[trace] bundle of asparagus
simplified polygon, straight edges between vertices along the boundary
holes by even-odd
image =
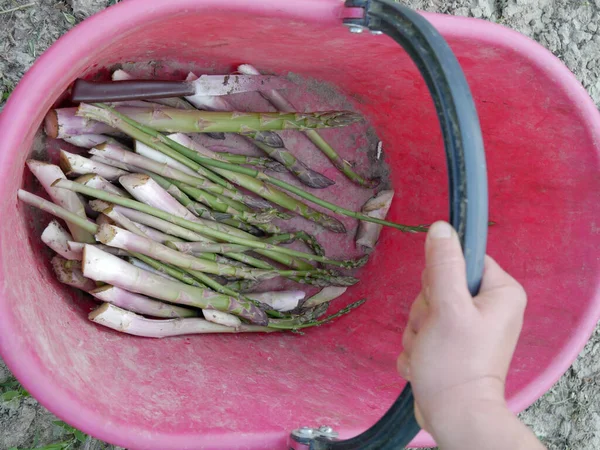
[[[122,85],[117,103],[80,103],[78,107],[53,109],[46,117],[45,133],[90,151],[88,157],[61,149],[60,166],[30,159],[27,164],[52,201],[19,189],[18,199],[65,221],[68,230],[53,219],[42,233],[42,241],[56,253],[51,263],[59,281],[85,291],[104,303],[89,315],[91,321],[125,333],[151,338],[200,333],[267,332],[279,330],[298,330],[327,323],[361,305],[365,300],[355,302],[323,319],[329,303],[359,281],[348,271],[365,265],[368,255],[355,259],[330,259],[314,236],[286,225],[292,216],[299,216],[335,233],[346,233],[344,224],[323,209],[362,221],[357,244],[367,254],[374,249],[382,226],[386,225],[404,231],[424,231],[424,227],[412,227],[383,220],[391,203],[391,191],[384,191],[359,212],[331,203],[266,172],[281,164],[305,184],[321,188],[331,183],[290,154],[275,131],[289,129],[307,131],[331,127],[343,127],[361,120],[359,115],[349,111],[294,112],[283,106],[280,94],[263,81],[252,89],[258,89],[285,113],[235,112],[225,96],[187,95],[183,98],[158,98],[144,89],[141,95],[131,82],[129,95]],[[184,133],[211,133],[211,139],[225,139],[223,133],[237,133],[244,136],[278,162],[236,153],[209,150]],[[305,289],[254,291],[262,281],[275,279],[304,285]],[[341,171],[363,186],[373,185],[346,167]],[[303,251],[287,245],[295,241],[306,245]],[[307,299],[306,288],[322,290]],[[85,88],[93,94],[94,86],[88,83]],[[114,78],[131,78],[123,72]],[[320,211],[306,203],[318,205]]]

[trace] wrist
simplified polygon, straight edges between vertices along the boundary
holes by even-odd
[[[439,391],[432,397],[421,401],[420,395],[416,397],[417,405],[420,415],[420,423],[423,428],[435,437],[436,441],[447,433],[454,434],[472,429],[473,423],[473,416],[481,417],[483,415],[510,414],[504,396],[504,383],[498,379],[490,377],[476,380]]]

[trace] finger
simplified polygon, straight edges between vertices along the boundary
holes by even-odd
[[[400,375],[401,376],[408,381],[410,381],[410,361],[407,355],[404,352],[398,357],[397,362],[397,369]]]
[[[510,275],[492,258],[488,255],[486,255],[484,263],[484,271],[480,291],[480,293],[503,287],[520,285],[511,275]]]
[[[436,222],[430,228],[428,233],[425,247],[426,259],[426,272],[424,289],[427,293],[427,299],[433,307],[443,308],[447,306],[455,307],[458,302],[470,301],[471,297],[467,288],[465,262],[458,236],[452,227],[447,222]]]
[[[403,353],[404,353],[410,356],[412,353],[414,342],[416,337],[416,333],[411,330],[412,329],[408,328],[404,331],[402,338],[403,349]]]
[[[408,321],[409,327],[413,332],[418,333],[421,328],[423,323],[427,317],[429,308],[425,299],[423,292],[421,292],[413,304],[410,311]]]

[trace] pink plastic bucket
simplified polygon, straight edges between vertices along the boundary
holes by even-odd
[[[74,79],[126,61],[162,61],[167,72],[204,68],[222,73],[245,61],[275,73],[293,72],[333,84],[353,101],[382,138],[397,195],[389,218],[423,224],[447,215],[446,168],[435,111],[425,85],[411,61],[397,45],[385,36],[353,35],[340,23],[345,10],[339,1],[163,0],[128,0],[97,15],[69,32],[39,59],[13,93],[0,119],[0,348],[3,358],[28,391],[62,419],[97,438],[132,449],[283,449],[290,430],[303,425],[329,424],[345,438],[359,433],[379,419],[405,385],[394,370],[409,306],[419,287],[423,237],[384,230],[379,250],[362,273],[362,282],[348,292],[340,305],[368,295],[369,300],[357,318],[343,318],[334,324],[299,335],[216,336],[153,340],[123,336],[87,322],[88,306],[53,278],[26,209],[16,203],[16,189],[23,184],[23,165],[45,113]],[[520,411],[536,400],[563,374],[585,343],[600,316],[598,287],[600,234],[599,117],[596,107],[569,71],[550,53],[523,36],[488,22],[437,15],[426,16],[449,42],[462,65],[476,101],[486,145],[490,190],[490,218],[498,223],[490,229],[489,252],[525,285],[530,297],[525,326],[509,376],[507,393],[512,410]],[[413,441],[415,445],[432,445],[432,439],[423,432]]]

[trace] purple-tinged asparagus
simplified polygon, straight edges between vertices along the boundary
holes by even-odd
[[[96,239],[103,244],[148,256],[162,262],[186,269],[217,275],[248,279],[270,279],[280,275],[287,276],[309,277],[319,275],[320,271],[290,271],[250,269],[218,263],[209,260],[201,259],[182,253],[144,237],[117,227],[103,224],[96,235]]]
[[[76,182],[96,189],[100,189],[113,194],[127,198],[132,198],[127,192],[119,188],[100,176],[96,174],[86,174],[74,180]]]
[[[162,243],[169,241],[178,240],[176,238],[141,224],[137,224],[118,211],[114,209],[112,204],[99,200],[94,200],[89,203],[92,209],[105,215],[111,219],[116,224],[120,227],[125,229],[140,236],[143,236],[157,242]]]
[[[80,260],[76,252],[71,251],[68,246],[68,242],[73,240],[72,236],[55,220],[51,220],[47,227],[44,230],[41,236],[41,240],[49,247],[62,257],[68,260]]]
[[[81,264],[73,264],[79,261],[71,261],[57,255],[52,258],[51,263],[55,274],[59,282],[82,290],[87,292],[96,288],[97,286],[93,280],[85,277],[81,270]]]
[[[102,164],[123,170],[127,172],[134,172],[139,169],[133,165],[129,165],[100,155],[95,155],[91,153],[92,155],[89,159],[94,162]]]
[[[304,259],[308,261],[315,261],[347,268],[358,268],[365,264],[369,258],[364,257],[356,261],[352,260],[342,261],[329,259],[318,255],[314,255],[259,241],[253,235],[251,238],[239,236],[239,229],[236,234],[221,231],[208,221],[202,224],[198,221],[190,221],[159,209],[137,201],[123,198],[67,180],[60,179],[53,186],[66,189],[123,206],[135,209],[184,227],[190,230],[198,232],[210,238],[236,244],[240,244],[261,250],[268,250],[274,253],[280,253]],[[222,227],[221,223],[216,225]]]
[[[290,311],[296,308],[301,300],[303,300],[306,295],[304,291],[296,290],[292,290],[288,291],[278,291],[259,293],[250,293],[244,294],[249,298],[271,306],[274,310],[282,312]]]
[[[374,197],[368,200],[361,209],[362,213],[370,217],[384,220],[391,206],[394,194],[394,190],[385,190],[380,192]],[[360,221],[356,236],[356,246],[364,252],[368,254],[374,250],[380,235],[382,229],[382,225],[370,222]]]
[[[110,304],[106,303],[89,314],[89,319],[96,323],[120,332],[143,337],[158,338],[196,334],[230,333],[249,332],[272,332],[276,330],[261,326],[249,325],[244,324],[237,328],[228,327],[198,318],[186,318],[162,320],[148,319]]]
[[[75,146],[88,149],[100,144],[107,142],[107,143],[111,143],[116,145],[120,145],[120,143],[112,137],[99,134],[83,134],[85,135],[63,136],[61,139]]]
[[[193,177],[199,177],[198,173],[184,164],[159,151],[154,149],[139,141],[134,141],[134,152],[144,157],[177,170]]]
[[[96,162],[84,157],[61,150],[60,153],[60,167],[67,176],[76,176],[94,173],[97,174],[110,181],[115,181],[121,176],[125,175],[129,172],[102,163]]]
[[[374,188],[379,184],[379,180],[368,180],[356,173],[348,162],[339,156],[333,147],[325,141],[319,133],[315,130],[306,130],[305,134],[317,148],[319,148],[342,173],[348,178],[354,182],[366,188]],[[263,97],[267,100],[278,110],[282,112],[292,112],[296,109],[283,95],[276,90],[269,90],[265,91],[259,91]],[[243,64],[238,67],[239,72],[246,75],[260,75],[260,71],[248,64]]]
[[[257,178],[244,174],[231,171],[217,167],[213,170],[228,180],[253,192],[278,205],[317,223],[330,230],[338,233],[342,233],[346,231],[344,226],[341,222],[334,218],[311,208],[307,205],[283,192],[266,184]],[[187,136],[180,133],[172,136],[172,141],[192,150],[196,149],[199,145]]]
[[[53,202],[59,206],[75,214],[83,219],[87,219],[84,204],[78,195],[72,192],[67,193],[63,190],[52,187],[52,183],[58,179],[65,179],[65,175],[58,166],[34,160],[27,160],[26,164],[30,170],[38,180]],[[92,234],[70,222],[66,223],[74,239],[80,242],[93,243],[95,242]]]
[[[319,292],[305,301],[302,305],[303,308],[312,308],[331,301],[339,297],[344,294],[347,289],[346,287],[341,287],[332,286],[324,288]]]
[[[111,285],[107,285],[102,287],[91,290],[89,294],[103,301],[132,312],[162,318],[179,318],[198,317],[199,313],[192,309],[169,304],[152,299],[148,297],[133,293]]]
[[[298,159],[286,148],[280,136],[273,132],[253,132],[253,130],[246,128],[243,134],[252,139],[254,144],[271,158],[284,166],[303,183],[309,187],[318,189],[327,187],[335,184],[333,181],[321,174],[309,168],[305,163]],[[194,96],[189,98],[190,102],[201,109],[206,109],[214,111],[221,111],[228,112],[235,111],[234,107],[227,99],[220,96]],[[196,76],[190,73],[188,79]]]
[[[86,277],[113,285],[132,292],[153,297],[168,302],[201,308],[215,309],[237,315],[255,324],[266,325],[268,320],[264,312],[251,303],[204,289],[168,280],[146,271],[140,269],[116,257],[91,246],[85,246],[83,254],[83,273]]]
[[[76,115],[77,107],[72,108],[63,108],[51,110],[45,117],[44,128],[47,135],[52,138],[65,139],[63,138],[78,135],[97,134],[120,135],[119,131],[108,125]]]

